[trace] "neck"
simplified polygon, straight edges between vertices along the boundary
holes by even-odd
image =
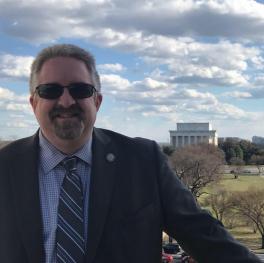
[[[61,141],[57,141],[56,143],[51,142],[56,148],[65,154],[70,155],[74,153],[78,150],[84,145],[86,141],[82,142],[76,142],[73,140],[65,140]]]
[[[56,137],[49,137],[45,135],[42,130],[42,135],[55,147],[60,151],[65,154],[70,155],[74,153],[78,150],[91,138],[92,132],[88,135],[84,137],[80,137],[76,139],[70,140],[63,139]]]

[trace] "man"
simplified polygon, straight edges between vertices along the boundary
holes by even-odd
[[[182,247],[200,263],[242,263],[261,262],[252,253],[233,239],[226,231],[220,223],[198,207],[191,194],[168,167],[166,160],[155,142],[138,138],[134,139],[109,131],[93,127],[102,99],[100,84],[93,57],[86,51],[74,45],[56,45],[43,49],[32,64],[30,82],[30,103],[41,128],[31,137],[22,139],[12,143],[0,151],[0,263],[53,263],[57,262],[118,263],[128,262],[133,263],[161,263],[162,230],[177,239]]]

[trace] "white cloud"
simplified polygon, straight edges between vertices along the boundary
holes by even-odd
[[[112,10],[111,14],[103,19],[117,29],[121,30],[127,28],[132,28],[152,34],[177,36],[190,35],[216,37],[230,37],[234,38],[245,37],[249,37],[262,38],[256,32],[263,32],[264,6],[252,0],[233,1],[225,0],[220,1],[216,0],[211,1],[203,0],[198,1],[180,0],[178,1],[146,1],[137,6],[137,2],[129,5],[130,13],[124,12],[125,3],[114,10]]]
[[[175,82],[184,84],[192,83],[209,86],[222,85],[248,86],[250,82],[247,75],[248,70],[260,69],[264,67],[264,62],[260,48],[250,46],[253,39],[264,39],[264,5],[251,0],[232,1],[226,0],[198,0],[160,1],[156,0],[148,1],[140,1],[100,0],[96,1],[48,0],[38,2],[32,0],[28,2],[15,0],[8,2],[0,1],[0,14],[4,23],[3,30],[11,35],[23,38],[34,43],[51,42],[61,38],[69,37],[69,27],[72,38],[80,38],[99,45],[137,53],[146,61],[160,65],[166,65],[171,72],[166,74]],[[26,77],[32,58],[10,57],[10,62],[3,62],[4,68],[0,68],[0,75]],[[119,72],[124,69],[120,63],[112,64],[98,65],[104,71]],[[210,44],[200,38],[205,36],[213,39]],[[223,40],[229,37],[231,41]]]
[[[5,88],[1,87],[0,88],[0,100],[3,101],[9,101],[24,102],[28,102],[28,98],[29,96],[25,94],[21,95],[16,94],[15,92]]]
[[[128,112],[137,112],[146,117],[162,116],[164,118],[175,119],[175,114],[181,113],[192,113],[198,115],[198,114],[212,116],[217,119],[250,119],[253,115],[240,108],[230,104],[222,102],[213,94],[208,92],[201,92],[194,89],[179,89],[179,87],[154,80],[150,78],[146,78],[140,81],[129,82],[129,81],[120,77],[109,75],[111,76],[104,75],[104,79],[111,79],[111,85],[107,85],[108,89],[107,94],[114,97],[119,103],[130,103],[126,110]],[[121,81],[126,83],[126,88],[121,90],[116,90],[120,82]],[[236,93],[237,96],[242,96],[242,94]]]
[[[178,94],[182,95],[180,97],[187,99],[189,98],[193,98],[208,99],[208,98],[215,99],[215,96],[214,95],[209,93],[210,92],[203,93],[196,91],[198,90],[192,89],[185,89]]]
[[[158,81],[152,78],[148,77],[147,77],[142,80],[138,81],[134,81],[130,83],[130,89],[133,91],[137,91],[137,90],[142,92],[145,91],[149,94],[155,96],[155,94],[160,94],[170,89],[170,85],[168,83],[160,81]],[[171,87],[173,86],[172,84]]]
[[[126,69],[122,64],[116,63],[114,64],[102,64],[97,66],[97,67],[99,71],[108,72],[120,72],[125,70]]]
[[[11,111],[16,111],[20,112],[20,111],[31,114],[32,113],[31,108],[28,101],[28,95],[19,95],[15,93],[15,92],[5,88],[0,87],[0,110]]]
[[[258,119],[259,115],[239,106],[226,103],[226,96],[233,98],[241,98],[262,99],[264,93],[263,89],[264,79],[262,72],[264,68],[264,47],[260,45],[264,39],[264,5],[252,0],[231,1],[227,0],[170,0],[166,1],[156,0],[145,1],[109,0],[50,0],[36,1],[0,0],[1,34],[7,34],[14,38],[21,38],[32,45],[48,44],[67,39],[81,39],[97,46],[134,54],[139,56],[140,62],[140,70],[144,71],[146,77],[142,80],[138,75],[130,80],[118,75],[124,71],[125,67],[118,61],[114,64],[102,64],[97,67],[102,73],[103,92],[119,103],[117,107],[124,106],[125,111],[130,114],[139,113],[147,118],[156,117],[168,118],[172,121],[205,118],[219,120],[240,119],[246,120]],[[18,56],[10,54],[0,54],[0,78],[10,78],[14,80],[25,80],[29,74],[29,68],[33,58],[28,56]],[[26,105],[27,95],[18,96],[12,91],[0,87],[0,109],[14,112],[29,111]],[[217,95],[216,88],[223,88],[226,93]],[[100,122],[110,128],[111,122],[106,119]],[[235,88],[237,91],[229,91],[228,88]],[[134,74],[126,70],[127,75]],[[150,75],[147,71],[151,71],[156,68]]]
[[[5,105],[5,109],[7,110],[14,111],[18,111],[31,112],[31,108],[28,104],[14,103],[8,103]]]
[[[20,1],[16,0],[8,1],[2,0],[0,3],[0,15],[6,22],[3,29],[10,34],[30,40],[44,41],[51,40],[69,36],[68,28],[70,28],[74,36],[84,37],[91,36],[96,39],[96,35],[90,32],[94,29],[99,33],[104,32],[104,35],[108,34],[108,39],[113,39],[113,36],[118,32],[128,35],[134,32],[143,32],[148,35],[161,35],[177,37],[180,36],[197,36],[243,38],[252,39],[252,38],[263,39],[264,6],[253,0],[242,0],[238,1],[222,0],[176,0],[162,1],[158,0],[146,1],[108,0],[86,1],[53,0],[35,1]]]
[[[15,97],[15,93],[14,92],[4,88],[0,87],[0,99],[3,100],[9,100],[14,98]]]
[[[188,40],[184,39],[180,40],[169,40],[163,37],[158,40],[162,44],[158,47],[167,51],[163,52],[161,49],[156,55],[151,52],[157,51],[154,47],[150,53],[146,52],[144,57],[147,62],[152,63],[169,65],[167,66],[170,71],[170,79],[178,83],[190,83],[207,85],[233,85],[244,86],[248,85],[248,77],[246,73],[246,70],[260,67],[261,57],[261,50],[255,47],[248,47],[226,41],[218,42],[214,44],[200,43],[193,40]],[[176,46],[179,48],[175,49],[166,47],[166,43],[171,42],[171,47]]]
[[[232,91],[234,92],[226,92],[222,94],[222,95],[226,97],[239,98],[237,99],[251,98],[252,96],[253,95],[248,92]]]
[[[130,85],[129,80],[125,79],[118,75],[112,74],[107,74],[109,75],[102,74],[101,76],[101,80],[103,88],[103,92],[109,93],[114,93],[119,90],[126,90],[129,86]]]
[[[33,57],[29,56],[28,57],[24,56],[16,56],[9,54],[4,54],[0,55],[0,78],[4,78],[21,79],[25,80],[28,79],[30,72],[30,67],[33,60]]]
[[[171,79],[179,83],[194,83],[206,85],[228,85],[247,86],[249,83],[247,72],[249,70],[260,69],[264,65],[262,56],[262,52],[260,48],[231,42],[226,40],[214,43],[202,43],[190,38],[181,38],[177,39],[161,36],[146,36],[140,33],[131,35],[127,38],[123,37],[115,40],[115,46],[122,49],[129,49],[140,54],[145,61],[152,65],[167,65],[170,71],[169,76]]]
[[[9,122],[5,125],[7,125],[7,127],[18,128],[25,128],[29,127],[27,123],[23,122],[18,122],[12,123],[14,122]]]
[[[250,116],[243,110],[230,104],[217,102],[217,104],[209,105],[196,105],[196,108],[191,109],[193,110],[197,110],[201,112],[208,113],[212,114],[212,115],[216,116],[221,119],[237,119],[250,118]]]
[[[30,106],[28,105],[30,104],[22,103],[8,102],[0,101],[0,110],[8,111],[21,112],[29,114],[32,114],[32,111]]]

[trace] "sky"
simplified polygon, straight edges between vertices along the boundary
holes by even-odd
[[[102,83],[103,102],[97,117],[96,126],[116,131],[132,137],[144,137],[161,142],[169,142],[169,130],[175,130],[177,122],[210,122],[220,137],[236,137],[250,139],[255,135],[264,137],[264,1],[243,0],[80,0],[0,0],[0,139],[15,139],[31,135],[39,128],[28,101],[29,96],[28,81],[31,63],[38,52],[43,48],[56,43],[68,43],[75,44],[90,51],[95,56]]]

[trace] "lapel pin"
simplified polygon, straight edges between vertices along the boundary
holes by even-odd
[[[115,159],[115,155],[112,153],[108,153],[106,156],[106,160],[109,162],[113,162]]]

